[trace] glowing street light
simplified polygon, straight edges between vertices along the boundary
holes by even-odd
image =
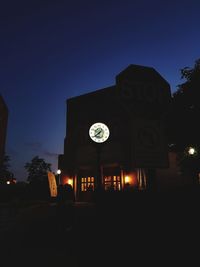
[[[57,174],[61,174],[61,170],[59,168],[57,171]]]
[[[190,155],[194,155],[196,152],[195,148],[191,147],[189,147],[188,150],[188,154]]]

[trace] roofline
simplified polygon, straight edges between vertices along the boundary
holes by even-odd
[[[66,99],[66,103],[67,101],[71,101],[72,99],[72,101],[78,98],[83,97],[90,95],[92,95],[96,93],[101,92],[108,89],[114,88],[117,86],[113,85],[111,86],[109,86],[101,89],[97,89],[97,90],[82,94],[77,96],[71,97]]]

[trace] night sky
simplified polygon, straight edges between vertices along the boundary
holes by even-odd
[[[194,61],[200,57],[200,36],[199,23],[200,1],[170,0],[166,1],[102,0],[44,1],[40,0],[12,1],[7,0],[0,4],[0,93],[4,98],[9,109],[9,115],[6,152],[11,158],[12,171],[18,180],[26,180],[27,175],[24,167],[25,163],[37,155],[52,163],[52,172],[57,170],[57,155],[63,153],[66,122],[66,99],[109,86],[115,84],[115,76],[130,64],[136,64],[153,67],[170,83],[172,92],[176,90],[178,84],[182,83],[180,69],[187,66],[193,67]]]

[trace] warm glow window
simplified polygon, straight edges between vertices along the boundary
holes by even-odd
[[[105,190],[113,190],[117,191],[121,190],[121,181],[120,176],[105,176],[104,179],[104,186]]]
[[[81,190],[82,192],[87,191],[94,191],[94,177],[82,177],[81,180]]]

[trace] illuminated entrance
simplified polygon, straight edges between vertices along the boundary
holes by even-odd
[[[110,175],[108,176],[104,176],[103,179],[103,184],[104,190],[109,191],[107,190],[111,190],[120,191],[122,188],[121,181],[121,177],[118,175]],[[93,176],[90,176],[86,177],[81,177],[80,182],[80,191],[83,192],[90,191],[94,191],[95,189],[95,179]]]
[[[101,181],[102,189],[106,191],[120,191],[124,188],[123,187],[121,172],[120,168],[117,166],[113,166],[115,167],[102,167],[101,170]],[[81,170],[78,177],[78,186],[79,196],[83,196],[89,192],[95,191],[97,187],[97,178],[93,170],[86,170],[88,171]]]
[[[133,171],[122,170],[119,166],[114,166],[112,167],[101,167],[101,185],[103,190],[107,192],[117,192],[127,190],[147,190],[147,179],[148,173],[146,169],[140,168],[136,169]],[[86,171],[82,170],[79,174],[77,181],[77,198],[82,201],[90,201],[94,195],[94,191],[96,191],[97,187],[97,178],[94,170],[88,170]]]

